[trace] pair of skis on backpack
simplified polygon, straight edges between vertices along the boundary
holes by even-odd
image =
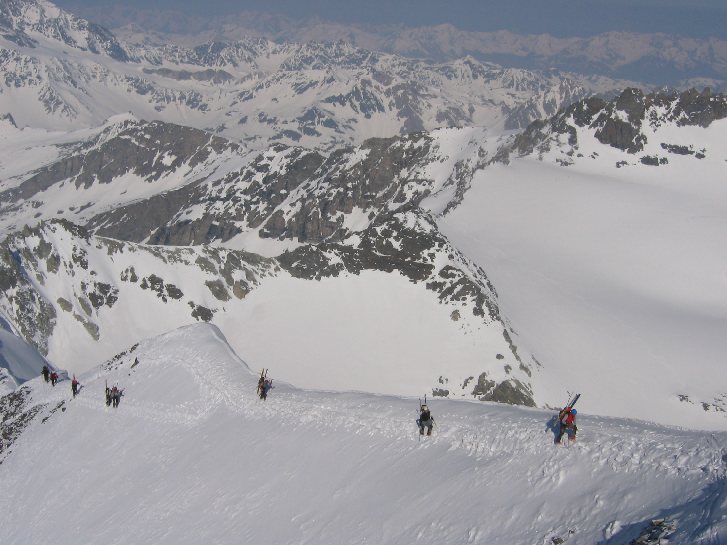
[[[272,384],[273,380],[267,378],[268,369],[264,368],[261,371],[260,377],[257,386],[256,392],[259,398],[264,401],[267,397],[268,392],[273,388]]]
[[[558,425],[554,442],[555,445],[561,445],[561,442],[564,435],[568,435],[568,444],[575,443],[578,429],[576,423],[577,410],[574,407],[580,396],[580,392],[571,398],[569,393],[569,400],[565,407],[559,412],[557,421]]]
[[[427,404],[427,398],[425,393],[424,400],[424,404],[419,397],[419,417],[416,421],[416,423],[419,428],[419,432],[420,436],[425,435],[425,428],[426,430],[426,435],[430,437],[435,423]]]

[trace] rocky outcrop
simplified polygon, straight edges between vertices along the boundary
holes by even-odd
[[[149,182],[153,182],[181,167],[193,168],[208,159],[212,153],[233,152],[239,149],[237,145],[199,130],[181,126],[157,122],[145,123],[127,121],[119,125],[112,125],[91,141],[83,143],[79,148],[61,160],[39,170],[17,187],[0,193],[0,201],[7,204],[30,199],[54,185],[64,182],[71,183],[78,187],[88,188],[94,184],[108,184],[126,174],[133,174]]]
[[[48,354],[49,342],[59,321],[68,322],[68,318],[77,323],[96,341],[103,338],[104,332],[100,317],[111,310],[126,305],[135,297],[157,300],[164,304],[182,303],[191,318],[209,321],[218,309],[203,305],[203,295],[210,293],[222,303],[233,297],[242,299],[259,284],[262,278],[273,275],[280,270],[277,262],[247,252],[207,247],[188,249],[143,246],[92,236],[87,230],[64,221],[53,221],[11,236],[0,244],[0,281],[3,289],[0,298],[0,312],[11,322],[22,337],[44,355]],[[63,292],[49,298],[42,288],[52,277],[54,286],[63,286]],[[169,279],[171,267],[187,271],[183,284]],[[111,272],[115,267],[105,261],[118,262],[121,269],[117,275]],[[138,260],[158,266],[151,269],[138,264]]]
[[[0,464],[8,456],[14,443],[40,412],[46,407],[42,404],[34,405],[31,399],[31,392],[29,387],[25,386],[10,393],[4,396],[0,397]]]
[[[584,129],[601,143],[633,155],[643,151],[648,141],[647,128],[652,132],[665,124],[708,127],[714,121],[727,117],[727,94],[714,94],[707,88],[700,92],[693,89],[681,93],[667,92],[646,94],[641,90],[629,88],[609,102],[599,98],[590,98],[579,101],[564,109],[551,119],[534,122],[498,153],[496,160],[507,161],[511,155],[521,156],[546,153],[555,147],[565,144],[574,150],[578,150],[578,129]],[[678,153],[679,147],[669,143],[661,143],[662,147],[672,153]],[[654,164],[651,159],[645,158],[645,164]],[[664,164],[658,158],[655,164]]]

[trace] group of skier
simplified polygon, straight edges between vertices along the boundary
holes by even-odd
[[[576,423],[577,410],[573,407],[581,395],[577,394],[558,414],[557,429],[554,429],[555,435],[554,444],[561,445],[564,434],[568,436],[569,443],[575,442],[578,429]],[[427,404],[426,395],[423,404],[420,398],[419,415],[416,422],[420,435],[431,436],[435,421]],[[263,369],[258,380],[256,393],[263,402],[272,388],[273,381],[267,377],[267,369]],[[117,408],[124,391],[115,385],[110,389],[106,383],[105,394],[106,405]],[[50,382],[54,386],[58,379],[58,373],[50,370],[46,364],[41,371],[46,382]],[[74,399],[80,390],[80,384],[74,374],[71,384],[72,392]]]
[[[576,423],[577,410],[573,407],[580,397],[579,393],[572,399],[570,399],[566,406],[559,412],[556,427],[554,428],[555,438],[554,443],[561,446],[563,436],[567,434],[569,443],[575,443],[578,429]],[[421,435],[431,436],[435,425],[435,421],[427,404],[427,399],[425,394],[424,403],[419,400],[419,416],[416,421],[420,436]],[[268,393],[272,387],[272,379],[267,378],[268,369],[263,368],[258,381],[256,392],[261,400],[266,400]]]
[[[112,406],[113,408],[117,408],[120,402],[120,400],[123,394],[123,390],[116,385],[111,388],[108,387],[108,384],[106,384],[105,391],[105,400],[107,406]]]
[[[41,371],[41,373],[46,383],[50,382],[52,386],[55,386],[59,379],[58,373],[55,371],[51,371],[47,365],[44,365]],[[74,375],[71,381],[71,385],[72,395],[74,399],[79,392],[81,387],[80,383]]]
[[[42,369],[42,375],[46,383],[50,382],[52,386],[55,386],[58,381],[59,377],[56,371],[51,371],[47,365],[44,365]]]
[[[569,443],[575,443],[578,429],[576,423],[577,410],[573,407],[580,397],[578,393],[558,414],[556,425],[554,429],[555,436],[554,443],[561,446],[563,437],[567,434]],[[424,435],[431,436],[435,423],[427,404],[426,405],[426,395],[422,404],[420,398],[419,417],[416,421],[420,435]]]
[[[105,390],[105,401],[107,406],[118,407],[121,398],[123,394],[123,390],[116,385],[111,388],[109,388],[107,383]],[[55,371],[51,371],[47,365],[44,365],[41,372],[45,382],[50,382],[54,386],[58,379],[58,375]],[[81,385],[74,374],[71,383],[71,387],[73,399],[77,396],[81,388]]]

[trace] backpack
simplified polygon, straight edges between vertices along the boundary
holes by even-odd
[[[570,426],[574,425],[576,417],[571,413],[573,412],[568,411],[564,417],[562,421],[566,426]]]

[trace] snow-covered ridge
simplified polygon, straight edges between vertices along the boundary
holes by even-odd
[[[237,248],[253,243],[269,256],[295,244],[340,241],[368,227],[379,214],[419,204],[426,196],[426,208],[438,214],[462,197],[473,173],[492,157],[499,143],[483,129],[450,129],[392,139],[371,139],[360,146],[328,154],[277,145],[261,153],[245,152],[236,144],[197,130],[158,122],[147,123],[118,115],[98,130],[67,135],[49,136],[40,135],[35,148],[31,136],[15,129],[2,146],[19,159],[17,169],[8,165],[6,180],[0,182],[0,225],[6,230],[14,230],[59,216],[84,225],[105,236],[130,241],[182,245],[220,241]],[[21,166],[54,149],[60,158],[24,173]],[[277,250],[276,240],[295,241]]]
[[[525,348],[517,345],[498,308],[495,294],[483,271],[456,250],[437,231],[434,222],[422,212],[411,210],[383,216],[362,234],[356,243],[305,246],[271,260],[247,252],[209,246],[175,247],[146,246],[98,237],[65,221],[56,221],[12,235],[3,243],[0,264],[0,310],[14,329],[52,362],[71,371],[85,370],[100,353],[108,356],[139,339],[198,321],[215,323],[232,338],[237,348],[249,342],[262,365],[279,368],[281,376],[297,384],[390,393],[427,391],[440,396],[462,397],[534,405],[539,395],[531,386],[538,370]]]
[[[215,327],[198,324],[143,342],[80,377],[83,388],[74,400],[66,381],[53,388],[35,379],[12,398],[0,398],[4,426],[15,426],[8,448],[0,450],[0,506],[7,519],[0,529],[2,542],[74,544],[91,536],[111,543],[118,537],[141,544],[231,543],[269,541],[277,543],[440,543],[625,544],[652,528],[651,519],[668,517],[669,543],[705,545],[725,537],[724,435],[669,429],[636,421],[590,417],[581,410],[578,443],[568,448],[554,448],[549,411],[437,400],[430,402],[437,423],[433,437],[418,440],[415,424],[417,399],[298,390],[278,381],[264,404],[255,398],[256,369],[243,350],[238,358]],[[125,389],[119,408],[106,408],[103,392],[105,384]],[[54,451],[53,463],[47,463],[48,447]],[[63,495],[48,494],[48,490],[64,490]]]
[[[4,0],[0,7],[0,29],[4,38],[20,46],[34,48],[40,45],[40,40],[63,44],[64,46],[98,55],[101,54],[122,62],[130,60],[129,56],[123,45],[107,29],[77,17],[61,9],[47,0]]]
[[[18,131],[1,145],[10,153],[17,153],[17,166],[8,163],[7,176],[0,184],[0,224],[5,229],[19,229],[46,219],[65,217],[81,224],[96,215],[214,176],[219,176],[248,162],[239,145],[199,130],[156,122],[148,123],[141,122],[128,115],[114,116],[98,129],[67,134],[34,134],[32,130]],[[44,166],[37,151],[50,155],[52,159]],[[23,171],[23,165],[33,166],[32,170]],[[153,211],[145,211],[147,215],[155,216]],[[148,237],[150,233],[144,231],[143,236]]]

